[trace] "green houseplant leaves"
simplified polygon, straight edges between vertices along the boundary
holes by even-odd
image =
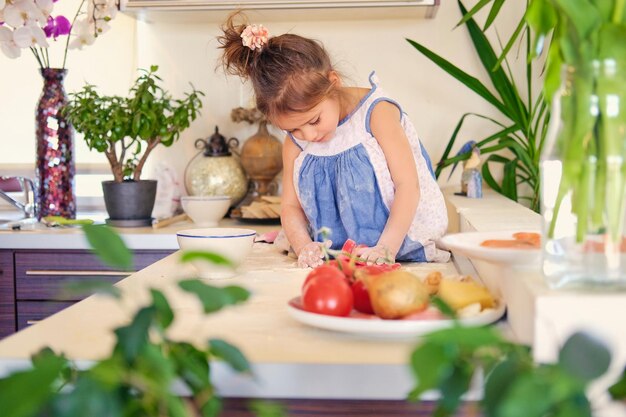
[[[121,182],[125,179],[139,180],[146,160],[157,145],[170,146],[179,138],[181,132],[190,126],[191,121],[196,119],[202,106],[200,98],[204,94],[194,88],[181,99],[173,99],[167,91],[160,86],[161,79],[156,73],[159,66],[153,66],[148,70],[143,70],[132,86],[128,97],[100,95],[94,85],[87,85],[79,92],[71,93],[69,101],[62,111],[78,132],[82,132],[89,148],[105,154],[110,165],[116,182]]]
[[[501,8],[503,1],[498,0],[493,4],[484,29],[480,28],[473,18],[475,13],[490,2],[482,0],[469,13],[461,1],[457,1],[463,17],[459,25],[463,24],[467,29],[477,54],[490,81],[494,91],[480,81],[418,42],[407,39],[410,44],[423,55],[494,107],[507,121],[503,123],[493,118],[470,112],[463,115],[457,124],[436,169],[437,178],[441,174],[444,168],[469,158],[470,152],[455,156],[451,153],[461,130],[468,118],[479,118],[493,125],[495,131],[487,137],[478,140],[476,145],[483,155],[489,155],[484,162],[482,169],[483,177],[489,186],[498,192],[514,200],[528,200],[531,208],[538,212],[539,206],[539,157],[543,146],[549,114],[543,95],[532,97],[532,66],[529,61],[525,66],[526,75],[524,89],[529,99],[524,100],[512,75],[506,57],[508,52],[520,33],[525,33],[527,51],[530,55],[530,41],[528,28],[520,21],[513,35],[504,48],[502,54],[498,56],[484,32],[490,27]],[[492,172],[493,164],[502,166],[504,172],[502,181],[498,182]],[[522,183],[531,190],[531,195],[522,195],[517,191]],[[503,156],[501,150],[509,150],[513,156]]]

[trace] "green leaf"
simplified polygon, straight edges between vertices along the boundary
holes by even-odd
[[[189,343],[168,341],[168,347],[174,364],[176,368],[176,372],[194,393],[204,392],[206,389],[211,387],[211,383],[209,377],[210,368],[209,363],[209,354],[198,349]]]
[[[476,78],[468,74],[440,56],[418,43],[410,39],[406,39],[412,46],[437,65],[442,69],[455,78],[468,88],[475,92],[505,115],[509,112],[504,104],[495,96]]]
[[[575,29],[579,39],[584,39],[588,37],[592,31],[598,27],[601,21],[600,14],[590,1],[582,0],[575,1],[569,0],[553,0],[558,5],[560,13],[564,13],[569,23],[571,23]]]
[[[185,263],[197,260],[204,260],[212,263],[217,265],[234,266],[233,262],[229,259],[222,256],[218,254],[204,251],[184,251],[181,256],[180,259],[181,262]]]
[[[60,376],[63,369],[66,365],[66,361],[62,358],[50,353],[42,350],[42,354],[36,359],[37,367],[30,370],[24,371],[16,372],[9,376],[0,380],[0,402],[3,416],[18,417],[28,417],[40,415],[41,410],[54,394],[53,384]]]
[[[202,417],[217,417],[221,413],[222,409],[222,403],[220,399],[216,396],[211,396],[201,408]]]
[[[471,381],[474,371],[473,367],[470,363],[463,362],[456,363],[451,374],[445,378],[443,382],[440,386],[441,397],[438,402],[434,415],[436,417],[441,417],[453,415],[460,405],[462,395],[466,393],[469,389]]]
[[[258,400],[254,400],[249,403],[249,407],[250,411],[254,413],[258,417],[287,417],[287,414],[283,406],[280,403]]]
[[[133,257],[132,253],[126,246],[121,238],[113,229],[103,225],[84,225],[82,228],[90,245],[95,253],[103,262],[112,267],[118,267],[127,270],[131,270],[133,266]]]
[[[471,19],[465,24],[468,30],[476,51],[495,88],[502,98],[503,108],[499,109],[502,113],[521,126],[525,126],[528,122],[528,115],[525,106],[516,89],[513,83],[507,76],[503,69],[497,66],[498,58],[487,38],[473,19]],[[462,13],[466,14],[467,12],[460,0],[457,2]]]
[[[482,166],[481,171],[483,178],[490,188],[499,193],[502,194],[502,190],[500,186],[496,181],[491,173],[490,168],[488,162],[491,161],[497,162],[495,156],[497,155],[490,155],[485,161]]]
[[[186,280],[179,282],[180,288],[195,295],[199,298],[203,305],[205,313],[210,313],[218,311],[224,307],[246,301],[249,297],[250,293],[246,290],[240,287],[235,286],[219,287],[210,286],[199,280]]]
[[[601,27],[599,34],[599,45],[598,58],[614,60],[617,62],[618,68],[622,68],[626,63],[626,46],[624,40],[626,37],[626,25],[622,24],[606,24]]]
[[[471,327],[455,326],[455,327],[439,330],[423,336],[423,341],[447,345],[453,345],[461,348],[472,349],[485,346],[492,346],[509,345],[503,338],[499,331],[492,327]]]
[[[57,395],[52,403],[51,407],[53,416],[75,416],[106,417],[122,415],[123,405],[118,392],[107,390],[97,381],[93,379],[86,373],[79,378],[70,392],[64,395]]]
[[[421,394],[428,390],[437,388],[446,374],[452,373],[452,365],[450,359],[446,353],[445,346],[437,343],[433,343],[425,341],[412,352],[411,359],[411,368],[416,379],[416,385],[408,396],[409,400],[418,401]]]
[[[504,2],[504,0],[494,0],[494,3],[491,8],[488,17],[484,26],[483,31],[485,31],[491,26],[495,19],[498,15],[502,6],[503,6]]]
[[[587,382],[599,377],[607,371],[611,361],[611,354],[607,346],[600,340],[586,333],[578,332],[570,336],[562,348],[559,354],[559,363],[561,367],[571,374]]]
[[[155,307],[151,306],[141,308],[128,326],[118,328],[114,331],[117,337],[117,342],[115,350],[120,352],[123,356],[127,363],[131,364],[135,361],[142,350],[148,342],[148,332],[151,326],[156,313]]]
[[[167,395],[167,401],[168,417],[189,417],[188,412],[187,414],[187,409],[182,398],[172,395]]]
[[[616,383],[609,387],[609,392],[614,399],[618,400],[622,400],[626,399],[626,369],[625,367],[621,376]]]
[[[166,298],[162,292],[155,289],[150,290],[152,296],[153,304],[156,310],[156,319],[164,329],[168,328],[172,322],[174,318],[174,313],[169,304]]]
[[[529,365],[532,359],[528,357],[525,362],[514,355],[508,355],[492,369],[485,379],[484,392],[482,402],[484,406],[487,417],[498,417],[498,409],[503,399],[507,397],[508,391],[515,380],[525,373],[529,372],[531,369]]]
[[[552,415],[555,417],[593,417],[591,406],[586,396],[582,392],[581,394],[568,399],[558,404],[558,410]]]
[[[558,15],[556,10],[551,2],[542,0],[531,0],[525,15],[525,18],[535,35],[533,46],[531,49],[531,56],[528,58],[532,59],[540,55],[543,50],[545,40],[550,32],[552,31],[557,24],[558,20]]]
[[[496,414],[499,417],[544,417],[552,404],[552,400],[549,395],[550,389],[550,383],[535,373],[528,373],[516,376],[518,377],[513,380],[506,396],[502,398],[501,403]]]
[[[510,161],[504,165],[504,170],[502,184],[502,194],[512,200],[517,201],[517,187],[516,172],[518,161],[519,160],[515,159]]]
[[[74,296],[84,296],[87,294],[93,294],[95,293],[108,295],[116,299],[121,299],[121,291],[111,283],[107,281],[86,279],[88,280],[73,281],[63,284],[62,294],[69,297]]]
[[[431,298],[431,304],[435,306],[439,311],[447,317],[454,319],[456,319],[457,316],[455,310],[451,307],[441,298],[437,296]]]
[[[209,341],[211,353],[215,356],[223,360],[231,366],[236,372],[250,372],[251,370],[249,362],[238,348],[221,339],[210,339]]]
[[[175,377],[175,367],[172,361],[166,356],[160,344],[152,343],[147,343],[141,350],[141,354],[138,355],[133,366],[135,372],[142,377],[138,384],[131,382],[137,390],[146,392],[149,395],[163,398],[170,393],[171,386]]]
[[[481,10],[488,4],[494,0],[480,0],[468,13],[464,14],[462,18],[459,22],[455,27],[455,28],[464,24],[470,19],[473,18],[474,15]]]

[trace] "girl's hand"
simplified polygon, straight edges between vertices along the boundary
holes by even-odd
[[[385,245],[377,244],[376,246],[372,247],[357,248],[354,250],[354,254],[363,261],[369,264],[395,263],[395,256]]]
[[[330,247],[332,243],[330,240],[326,240],[324,243],[316,242],[311,242],[306,245],[302,248],[298,257],[297,265],[302,268],[311,267],[316,267],[322,264],[326,255],[326,249]]]

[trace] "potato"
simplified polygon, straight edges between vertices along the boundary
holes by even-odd
[[[456,311],[474,303],[480,303],[482,309],[495,307],[495,301],[493,297],[485,287],[480,285],[473,281],[460,281],[447,279],[443,279],[439,285],[438,296]]]
[[[384,319],[397,319],[413,313],[425,310],[429,303],[429,291],[427,286],[416,276],[408,272],[400,270],[396,270],[375,276],[365,276],[365,283],[369,293],[373,309],[376,315]]]
[[[434,295],[438,293],[440,283],[442,279],[442,273],[438,271],[431,272],[425,277],[424,282],[428,289],[430,295]]]

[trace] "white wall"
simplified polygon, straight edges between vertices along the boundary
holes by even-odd
[[[399,101],[414,122],[433,160],[438,160],[459,118],[467,111],[497,115],[489,105],[418,53],[403,39],[410,38],[424,44],[483,81],[486,77],[464,27],[452,30],[461,16],[456,2],[443,0],[435,20],[263,21],[272,34],[291,32],[318,39],[323,42],[350,84],[365,86],[370,70],[376,70],[383,87],[389,95]],[[209,136],[217,123],[224,135],[243,139],[254,133],[254,126],[230,122],[230,110],[235,107],[248,104],[249,96],[248,88],[237,79],[215,70],[219,54],[215,38],[219,33],[219,22],[204,22],[196,18],[191,22],[154,21],[150,24],[125,15],[119,15],[112,23],[113,29],[83,51],[69,51],[67,92],[78,90],[85,81],[98,85],[106,93],[125,94],[135,75],[135,68],[158,64],[166,87],[175,97],[187,90],[190,82],[206,93],[202,114],[171,148],[156,149],[151,163],[164,160],[173,165],[182,177],[185,165],[196,152],[192,144],[196,138]],[[34,108],[42,85],[35,61],[26,50],[21,58],[14,61],[0,55],[0,90],[2,98],[0,102],[0,166],[15,163],[34,164]],[[501,38],[506,38],[514,27],[524,5],[520,2],[510,2],[498,20]],[[459,139],[459,145],[472,138],[478,138],[490,129],[481,122],[469,123]],[[90,153],[78,139],[76,163],[104,162],[102,155]],[[56,5],[61,10],[79,2],[67,0]]]

